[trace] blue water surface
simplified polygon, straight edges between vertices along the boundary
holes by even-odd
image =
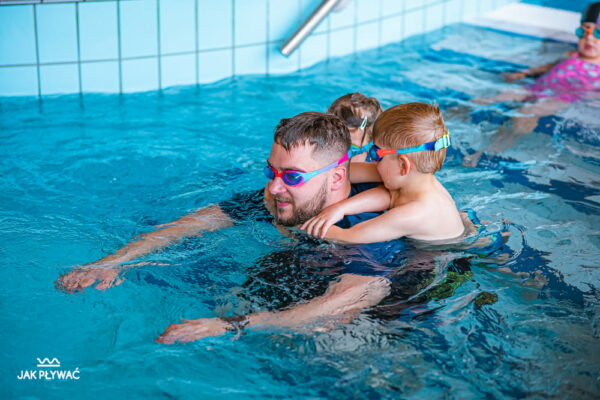
[[[554,60],[572,47],[566,44],[528,39],[465,25],[454,26],[350,57],[332,59],[297,73],[280,76],[242,76],[212,84],[136,94],[68,96],[0,99],[0,274],[1,339],[0,397],[25,399],[242,398],[459,398],[599,398],[600,392],[599,204],[600,200],[600,106],[593,101],[576,104],[542,120],[537,129],[500,154],[485,153],[475,168],[461,166],[465,155],[486,148],[501,123],[517,113],[518,104],[479,106],[470,100],[519,87],[502,81],[499,72]],[[326,285],[302,278],[301,266],[285,264],[300,245],[265,222],[249,222],[182,241],[141,260],[153,263],[127,271],[123,284],[103,292],[92,289],[73,295],[58,290],[52,284],[61,273],[114,252],[136,236],[199,208],[265,185],[262,172],[277,121],[304,111],[323,111],[336,97],[355,90],[379,98],[384,107],[410,101],[437,102],[441,107],[455,142],[439,175],[460,208],[471,208],[493,227],[505,226],[511,234],[503,251],[486,258],[435,252],[427,272],[398,280],[403,293],[388,302],[386,310],[367,310],[354,321],[326,332],[270,330],[250,330],[236,340],[232,334],[183,345],[164,346],[153,342],[166,327],[180,319],[231,315],[252,310],[272,309],[322,293]],[[59,358],[62,370],[79,370],[80,380],[18,380],[21,370],[38,370],[36,358]],[[324,251],[340,252],[340,246],[321,245]],[[407,268],[403,261],[397,264],[399,277]]]

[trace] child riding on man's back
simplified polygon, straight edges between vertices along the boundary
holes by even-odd
[[[355,243],[366,243],[386,241],[401,237],[407,237],[419,240],[436,241],[457,238],[464,233],[465,227],[460,214],[451,196],[433,174],[442,167],[450,140],[439,107],[424,103],[408,103],[393,107],[382,113],[375,123],[373,131],[374,146],[370,150],[370,157],[377,161],[377,170],[384,185],[364,192],[329,207],[302,225],[309,234],[334,240]],[[389,210],[382,215],[348,229],[331,226],[346,215],[364,212]],[[351,165],[351,181],[362,180],[363,173],[354,171],[365,165],[357,164]]]

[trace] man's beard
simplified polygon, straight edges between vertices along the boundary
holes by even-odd
[[[276,211],[275,215],[276,223],[286,226],[294,226],[302,224],[322,211],[327,201],[327,186],[325,183],[312,200],[302,208],[297,208],[292,198],[292,208],[293,213],[291,217],[284,219],[280,218]],[[274,195],[274,203],[275,209],[278,197]],[[289,199],[279,198],[280,200],[289,201]]]

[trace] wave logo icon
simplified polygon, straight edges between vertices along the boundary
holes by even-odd
[[[51,360],[47,358],[39,359],[41,358],[35,358],[38,362],[37,367],[47,367],[56,368],[60,367],[60,362],[56,357]]]

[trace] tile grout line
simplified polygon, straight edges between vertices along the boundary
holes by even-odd
[[[156,7],[157,29],[157,56],[158,78],[158,90],[161,95],[162,93],[162,70],[161,47],[161,35],[160,12],[160,0],[156,0]]]
[[[199,12],[198,0],[194,0],[194,7],[195,13],[194,11],[195,21],[195,75],[197,89],[199,86],[199,23],[198,10]]]
[[[236,46],[235,35],[236,31],[235,28],[235,13],[236,9],[235,5],[235,0],[231,0],[232,13],[231,32],[232,36],[231,40],[232,46],[231,45],[232,50],[231,59],[231,80],[235,79],[235,64],[236,60],[235,53],[235,44]]]
[[[378,6],[379,4],[378,23],[378,44],[377,46],[379,50],[380,53],[380,49],[382,44],[382,31],[383,11],[383,0],[379,0]]]
[[[405,38],[406,30],[406,3],[407,0],[402,0],[402,16],[401,14],[402,20],[400,32],[400,37],[398,40],[403,42]]]
[[[75,3],[76,19],[77,41],[77,56],[78,78],[79,92],[79,96],[81,99],[83,95],[82,84],[82,77],[81,54],[80,31],[80,22],[79,7],[79,3]]]
[[[424,11],[423,9],[422,20],[422,25],[424,28],[424,33],[421,37],[421,44],[425,46],[426,40],[426,33],[428,33],[428,21],[429,19],[427,18],[430,10],[431,10],[429,3]]]
[[[37,7],[34,3],[33,7],[34,27],[35,40],[36,58],[37,85],[38,94],[38,98],[40,101],[42,100],[41,87],[40,59],[39,54],[39,37],[37,19]]]
[[[326,57],[327,63],[329,63],[331,56],[331,15],[327,15],[327,22],[326,43]]]
[[[117,14],[117,39],[118,61],[118,66],[119,94],[122,95],[123,93],[123,85],[122,62],[122,47],[121,24],[121,11],[120,7],[121,3],[121,0],[117,0],[116,4]]]
[[[357,36],[358,16],[358,1],[354,0],[354,14],[353,35],[353,58],[356,59],[357,47]]]
[[[265,74],[268,78],[270,74],[270,66],[269,53],[270,47],[269,49],[270,35],[270,17],[269,19],[270,13],[270,1],[266,0],[266,33],[265,56]]]
[[[302,18],[302,11],[303,7],[302,0],[298,0],[297,3],[297,8],[298,6],[297,13],[298,11],[297,18],[297,23],[299,27],[303,23]],[[297,66],[297,70],[301,70],[302,66],[301,61],[301,50],[302,46],[300,45],[299,45],[296,50],[298,57]]]

